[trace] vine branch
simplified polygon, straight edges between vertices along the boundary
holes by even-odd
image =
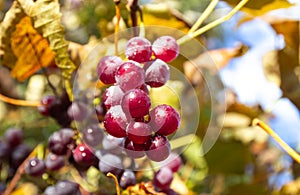
[[[31,101],[23,100],[15,99],[5,96],[1,94],[0,95],[0,100],[6,103],[13,104],[11,105],[24,106],[33,107],[37,107],[41,104],[40,103],[39,101]]]

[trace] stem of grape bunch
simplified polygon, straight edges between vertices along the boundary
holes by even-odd
[[[196,37],[213,28],[219,25],[228,20],[242,8],[249,0],[241,0],[229,13],[222,17],[217,19],[210,23],[204,26],[199,29],[184,36],[177,40],[177,43],[180,45]],[[206,18],[210,12],[211,13],[213,5],[210,4],[206,10],[204,12],[207,16],[203,16],[201,15],[197,22],[196,22],[194,26],[197,26],[202,23],[202,20],[206,19]],[[195,29],[195,27],[193,28],[192,26],[192,29]],[[207,10],[209,11],[206,11]]]
[[[120,9],[119,5],[120,1],[113,1],[115,2],[116,18],[117,20],[115,25],[114,38],[115,55],[117,56],[118,54],[118,39],[119,25],[121,16],[120,13]]]
[[[280,138],[276,132],[265,123],[262,121],[256,118],[252,121],[253,126],[257,126],[261,128],[273,138],[282,148],[285,151],[298,163],[300,164],[300,155],[293,149],[284,141]]]
[[[121,195],[120,190],[119,182],[118,181],[117,177],[113,174],[109,172],[108,174],[107,172],[107,175],[108,177],[112,177],[114,180],[116,185],[117,195]]]
[[[0,101],[2,101],[9,104],[20,106],[36,107],[37,107],[41,104],[40,103],[39,101],[31,101],[16,99],[8,97],[4,95],[0,94]]]

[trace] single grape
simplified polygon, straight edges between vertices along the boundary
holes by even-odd
[[[152,126],[154,132],[155,132],[162,135],[169,135],[175,132],[179,126],[180,122],[180,117],[177,111],[172,107],[168,105],[164,104],[160,105],[158,105],[158,106],[151,110],[149,114],[151,119],[150,121],[150,125]]]
[[[177,154],[173,152],[172,152],[167,159],[164,160],[159,163],[160,166],[167,167],[171,169],[174,173],[178,171],[182,164],[182,162],[181,157]]]
[[[116,76],[115,76],[117,84],[118,84],[121,89],[125,92],[132,89],[138,88],[142,85],[144,84],[145,74],[143,69],[140,64],[134,61],[128,61],[124,63],[117,69]]]
[[[65,164],[65,157],[61,155],[57,155],[52,153],[49,153],[47,156],[47,157],[45,161],[46,168],[52,171],[54,171],[58,170],[64,166]]]
[[[150,61],[146,63],[145,64],[143,68],[144,68],[145,72],[145,83],[154,88],[155,87],[160,87],[164,85],[169,79],[170,75],[169,66],[163,61],[159,59],[155,59],[157,60]]]
[[[105,91],[103,95],[102,101],[106,108],[109,109],[113,106],[120,105],[122,97],[123,97],[124,93],[121,88],[117,85],[113,86],[111,86],[105,90]]]
[[[116,56],[104,56],[99,62],[97,67],[97,71],[99,78],[103,83],[108,84],[112,84],[116,82],[115,77],[116,72],[119,67],[123,62],[124,61],[120,58]]]
[[[119,182],[120,187],[123,187],[121,188],[126,189],[128,187],[136,184],[136,177],[133,171],[131,170],[125,170],[122,174],[120,179]]]
[[[89,166],[95,163],[96,158],[92,151],[86,144],[82,143],[83,144],[78,144],[74,150],[73,151],[73,157],[75,161],[76,162],[81,165],[88,166]]]
[[[30,175],[33,176],[41,176],[44,172],[45,174],[46,168],[45,164],[43,160],[36,158],[32,158],[34,159],[30,159],[27,164],[25,168],[25,172]]]
[[[56,101],[56,97],[53,95],[47,95],[43,97],[40,102],[42,104],[38,106],[38,109],[39,113],[45,116],[49,116],[50,115],[49,110],[50,105]]]
[[[126,118],[125,114],[122,109],[121,106],[118,105],[118,106],[111,107],[106,114],[104,118],[104,126],[107,132],[108,133],[113,136],[116,137],[120,138],[121,137],[125,137],[126,135],[127,118]]]
[[[103,149],[111,153],[116,154],[120,154],[122,151],[122,146],[124,139],[125,138],[119,138],[112,136],[108,134],[109,135],[104,136],[103,140],[102,141],[102,145]]]
[[[104,136],[104,130],[97,125],[93,125],[89,127],[88,127],[83,130],[83,138],[84,142],[90,146],[95,147],[99,145],[102,141]]]
[[[161,169],[154,174],[153,184],[157,187],[161,189],[168,189],[170,186],[173,180],[173,172],[167,167],[162,167]]]
[[[15,168],[19,167],[21,164],[26,158],[29,154],[30,154],[31,150],[29,146],[25,144],[21,144],[17,146],[16,146],[13,150],[12,152],[10,162],[11,160],[11,165]]]
[[[10,147],[6,142],[0,141],[0,159],[1,159],[0,161],[2,161],[6,160],[10,157],[11,153],[11,149]]]
[[[134,118],[142,117],[148,114],[151,106],[151,101],[148,95],[143,91],[139,89],[134,89],[125,93],[122,99],[121,104],[123,110],[127,116],[129,115]]]
[[[103,155],[101,159],[100,158],[99,167],[100,171],[106,175],[106,174],[110,172],[116,176],[118,177],[121,173],[123,168],[123,166],[121,158],[115,155],[111,154],[108,153],[108,154]]]
[[[124,150],[127,155],[132,158],[140,158],[144,156],[145,156],[145,146],[146,148],[145,144],[137,144],[133,143],[130,139],[126,138],[124,142]]]
[[[163,36],[161,37],[160,37],[154,41],[152,46],[152,50],[156,58],[160,59],[166,62],[170,62],[176,58],[178,56],[179,52],[179,46],[174,38],[170,36]]]
[[[149,95],[149,90],[147,84],[144,84],[140,86],[139,89],[140,89],[145,92],[145,93]]]
[[[61,180],[57,182],[55,186],[56,191],[55,195],[81,195],[81,193],[79,189],[79,185],[76,183],[66,180]]]
[[[67,112],[69,117],[74,120],[79,122],[84,120],[88,116],[89,112],[87,105],[82,102],[77,101],[77,102],[74,101],[68,109]]]
[[[52,195],[57,194],[55,186],[49,186],[45,189],[44,194],[45,195]]]
[[[14,147],[22,143],[23,139],[23,133],[21,129],[15,128],[10,128],[6,130],[5,135],[5,139],[7,143],[8,143],[10,147]]]
[[[74,138],[73,140],[74,134],[74,133],[72,129],[65,128],[55,132],[49,137],[48,142],[48,147],[51,152],[58,155],[62,155],[66,154],[69,149],[73,147],[72,146],[74,143]]]
[[[4,183],[0,182],[0,193],[3,193],[6,189],[6,185]]]
[[[125,53],[126,57],[130,60],[132,60],[141,63],[145,62],[149,60],[150,60],[152,53],[151,45],[150,41],[145,38],[141,37],[132,37],[127,43]]]
[[[147,124],[143,122],[139,122],[131,121],[127,126],[126,130],[128,138],[134,143],[137,144],[145,144],[151,137],[152,130],[151,129],[150,125]]]
[[[155,161],[159,162],[164,160],[168,157],[171,152],[171,148],[170,144],[168,140],[165,136],[156,134],[153,138],[152,136],[151,141],[145,152],[149,159]]]

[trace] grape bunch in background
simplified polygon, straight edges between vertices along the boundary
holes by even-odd
[[[155,161],[161,161],[167,158],[171,151],[171,147],[167,137],[175,132],[179,126],[180,122],[180,117],[177,111],[171,106],[164,104],[151,108],[151,103],[148,87],[153,88],[162,87],[169,79],[170,75],[168,63],[176,58],[179,52],[179,47],[173,37],[169,36],[161,36],[152,43],[144,37],[135,37],[130,39],[126,46],[125,54],[127,59],[123,60],[117,56],[106,56],[101,59],[98,65],[97,70],[99,78],[104,84],[112,85],[105,90],[102,100],[104,106],[107,110],[103,121],[106,132],[112,136],[125,139],[123,146],[127,155],[134,158],[138,158],[142,157],[146,154],[149,159]]]

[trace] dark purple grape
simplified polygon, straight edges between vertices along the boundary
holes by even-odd
[[[97,71],[99,78],[103,83],[108,84],[112,84],[116,82],[115,77],[116,72],[119,67],[123,62],[122,59],[116,56],[106,56],[102,58],[98,64],[97,69]]]
[[[143,69],[140,64],[134,61],[129,61],[124,63],[123,63],[119,68],[116,73],[116,81],[117,83],[124,92],[125,92],[132,89],[138,88],[144,84],[145,74]]]
[[[49,110],[50,105],[56,101],[56,97],[53,95],[48,95],[44,96],[41,100],[41,105],[38,106],[38,110],[40,113],[41,114],[45,116],[49,116],[50,115]]]
[[[173,180],[173,172],[167,167],[162,167],[161,169],[154,174],[153,183],[155,186],[161,189],[168,189],[170,186]]]
[[[43,160],[37,158],[33,158],[28,161],[28,163],[25,168],[25,172],[30,175],[33,176],[41,176],[44,172],[45,174],[46,168],[45,164]]]
[[[15,168],[19,167],[20,164],[26,159],[29,154],[30,154],[31,150],[29,146],[25,144],[21,144],[17,146],[13,149],[11,156],[11,165]]]
[[[151,137],[152,130],[151,129],[150,125],[147,124],[143,122],[139,122],[131,121],[127,126],[127,128],[126,129],[128,138],[134,143],[137,144],[145,144]]]
[[[178,171],[182,164],[182,162],[181,157],[177,154],[173,152],[169,155],[169,157],[163,161],[160,162],[159,165],[170,168],[174,173]]]
[[[167,64],[163,61],[159,59],[155,59],[157,60],[147,62],[144,66],[145,74],[145,83],[152,87],[160,87],[162,86],[169,80],[170,74],[169,68]]]
[[[10,147],[14,147],[22,143],[23,139],[23,133],[21,129],[15,128],[10,128],[6,130],[5,135],[5,139],[8,144]]]
[[[145,146],[146,148],[145,144],[139,145],[141,144],[134,144],[131,140],[127,138],[126,140],[125,138],[124,145],[124,150],[127,155],[132,158],[140,158],[144,156],[145,156]]]
[[[120,179],[119,182],[121,188],[126,189],[128,187],[136,184],[136,177],[133,171],[131,170],[125,170],[122,174]]]
[[[62,155],[66,154],[69,149],[72,148],[72,144],[74,144],[74,138],[73,140],[74,134],[74,133],[72,129],[65,128],[53,133],[49,138],[48,143],[48,147],[51,152],[58,155]]]
[[[0,182],[0,193],[3,193],[6,189],[6,185],[4,183]]]
[[[45,189],[44,194],[45,195],[52,195],[57,194],[55,186],[49,186]]]
[[[54,171],[58,170],[64,166],[65,164],[65,157],[61,155],[57,155],[52,153],[49,153],[47,156],[47,157],[45,161],[46,168],[52,171]]]
[[[99,167],[100,171],[106,175],[106,174],[110,172],[115,175],[118,176],[121,174],[123,167],[123,166],[121,158],[115,155],[111,154],[108,153],[108,154],[103,155],[101,159],[100,158]]]
[[[111,107],[106,114],[104,118],[104,126],[107,132],[108,133],[113,136],[119,138],[124,137],[126,136],[126,132],[127,120],[126,116],[121,107],[121,106],[118,105],[118,106]]]
[[[84,142],[90,146],[95,147],[99,145],[102,141],[104,136],[104,130],[97,126],[97,125],[93,125],[89,127],[84,129],[83,132],[83,138]]]
[[[76,163],[80,164],[81,165],[88,166],[93,165],[96,159],[95,155],[93,154],[92,149],[87,146],[87,145],[83,143],[78,145],[77,145],[75,149],[73,151],[73,157]]]
[[[170,36],[163,36],[161,37],[160,37],[154,41],[152,46],[152,50],[156,58],[160,59],[166,62],[169,62],[173,60],[178,56],[179,52],[179,46],[174,38]]]
[[[82,102],[81,102],[77,101],[79,102],[73,102],[69,108],[68,108],[67,112],[69,117],[74,120],[79,122],[84,120],[88,116],[89,112],[87,105]]]
[[[10,157],[11,153],[11,149],[10,147],[6,142],[0,141],[0,161],[2,161],[6,160]]]
[[[143,91],[139,89],[134,89],[125,93],[122,99],[121,104],[123,110],[127,116],[129,115],[134,118],[141,117],[142,117],[148,114],[151,106],[151,101],[148,95]]]
[[[104,117],[107,111],[107,109],[106,109],[104,104],[102,103],[95,105],[95,111],[99,122],[102,122],[104,119]]]
[[[150,41],[145,38],[141,37],[132,37],[127,43],[125,53],[126,57],[130,60],[132,60],[141,63],[148,61],[149,61],[152,55],[152,52],[151,45]]]
[[[55,195],[81,195],[81,193],[79,189],[79,185],[76,183],[70,181],[64,180],[60,180],[60,182],[59,180],[55,186],[56,191]],[[53,195],[52,193],[51,195]]]
[[[177,111],[172,107],[168,105],[162,104],[163,105],[159,105],[150,111],[150,115],[149,113],[151,120],[150,119],[150,124],[152,127],[154,132],[157,132],[158,134],[165,135],[169,135],[175,132],[179,126],[180,122],[180,117]]]
[[[121,88],[117,85],[115,86],[111,86],[105,90],[104,94],[103,95],[102,101],[106,108],[109,109],[113,106],[120,105],[122,97],[123,97],[124,93]]]
[[[161,135],[154,135],[156,136],[152,137],[150,143],[145,152],[149,159],[155,161],[159,162],[164,160],[168,157],[171,152],[171,148],[170,144],[168,140],[165,136]]]
[[[102,145],[103,149],[111,153],[116,154],[120,154],[122,151],[122,147],[124,139],[125,138],[119,138],[112,136],[108,134],[109,135],[104,136],[104,139],[102,141]]]

